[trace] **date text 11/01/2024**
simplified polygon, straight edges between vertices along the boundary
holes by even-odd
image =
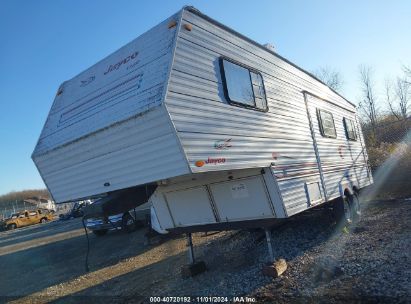
[[[187,296],[167,296],[163,297],[150,297],[150,303],[255,303],[256,299],[252,297],[242,296],[227,297],[223,296],[199,296],[195,297]]]

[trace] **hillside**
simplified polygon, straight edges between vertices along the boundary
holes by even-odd
[[[26,199],[35,197],[40,198],[49,199],[50,195],[47,189],[27,189],[29,190],[17,191],[13,191],[3,195],[0,195],[0,205],[10,202],[22,201]]]

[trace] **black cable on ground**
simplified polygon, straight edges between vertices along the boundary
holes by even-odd
[[[87,219],[84,215],[82,218],[82,223],[85,231],[87,242],[87,248],[85,262],[85,268],[86,272],[89,272],[88,258],[89,254],[90,246],[88,232],[85,224],[85,220]]]
[[[87,272],[91,271],[89,269],[88,259],[90,250],[90,243],[89,239],[88,232],[85,222],[88,218],[87,216],[83,216],[82,218],[82,222],[84,230],[86,235],[87,243],[87,248],[85,262],[85,268],[86,272]],[[117,228],[112,221],[108,218],[107,219],[108,221],[114,229],[118,229]]]

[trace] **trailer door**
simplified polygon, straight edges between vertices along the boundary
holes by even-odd
[[[358,185],[363,177],[361,169],[364,164],[363,152],[361,143],[357,139],[358,135],[355,130],[355,109],[349,109],[315,96],[304,91],[304,96],[313,140],[314,148],[319,168],[321,181],[326,200],[330,200],[341,195],[341,183],[348,183],[352,185]]]

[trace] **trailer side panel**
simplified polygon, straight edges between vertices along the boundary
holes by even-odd
[[[342,162],[339,158],[339,143],[334,143],[320,152],[329,163],[335,160],[338,162],[326,169],[329,173],[333,166],[339,167],[335,174],[325,176],[325,184],[321,181],[320,166],[317,160],[313,138],[310,129],[303,92],[307,91],[328,101],[337,108],[355,114],[355,106],[349,102],[312,76],[272,53],[196,12],[185,10],[178,34],[175,58],[165,103],[182,144],[192,172],[204,172],[253,168],[271,168],[281,193],[287,216],[300,212],[327,199],[324,189],[328,189],[333,197],[341,181],[348,170],[350,175],[357,175],[362,187],[371,182],[364,176],[366,165],[363,160],[357,163],[355,169],[350,169],[353,159],[358,159],[361,152],[360,143],[349,143],[351,155]],[[258,71],[263,79],[268,108],[266,112],[230,104],[224,84],[221,62],[225,57],[239,65]],[[338,135],[341,141],[346,140],[342,129],[342,122],[338,121],[339,126]],[[315,116],[312,124],[317,124]]]

